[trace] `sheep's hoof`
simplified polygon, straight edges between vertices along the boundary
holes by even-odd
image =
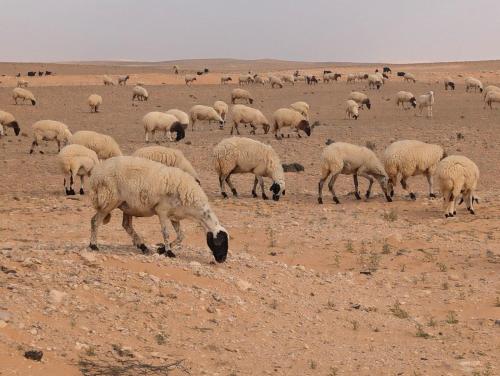
[[[431,198],[436,198],[437,197],[435,193],[430,193],[429,196]]]
[[[370,197],[371,193],[370,191],[367,191],[365,195],[365,198],[368,199]]]
[[[150,251],[144,243],[137,245],[137,248],[141,250],[143,254],[149,254],[150,252]]]
[[[226,192],[222,192],[222,196],[225,200],[226,198],[227,200],[228,196]]]
[[[255,198],[257,198],[257,195],[255,190],[252,190],[251,194],[252,192],[252,197]]]
[[[393,200],[389,195],[385,195],[387,201],[389,202],[393,202]]]
[[[97,245],[95,244],[90,243],[89,246],[90,249],[96,251],[100,250],[99,249]]]
[[[166,249],[165,245],[161,245],[157,250],[160,255],[164,255],[163,254],[167,257],[171,258],[175,258],[177,256],[170,250],[172,249]]]
[[[456,216],[456,211],[454,211],[453,214],[453,216]]]
[[[333,201],[337,204],[340,204],[340,202],[336,196],[334,196],[332,197]]]
[[[411,192],[410,195],[410,197],[412,200],[416,200],[416,196],[415,193]]]
[[[394,190],[391,190],[390,195],[390,197],[393,197],[394,195]]]
[[[29,154],[32,154],[34,150],[30,150]]]
[[[238,195],[236,189],[233,189],[231,190],[234,197],[237,197]]]
[[[43,151],[39,151],[40,154],[44,154],[44,152]]]
[[[71,188],[70,190],[66,190],[66,194],[69,195],[75,195],[75,191]]]
[[[262,199],[264,200],[268,200],[268,196],[267,195],[263,193],[262,195]]]
[[[82,195],[84,195],[84,191],[83,188],[80,188],[79,194]]]
[[[355,197],[357,200],[361,200],[361,196],[360,196],[359,192],[355,192]]]
[[[464,200],[463,201],[463,197],[462,196],[458,204],[459,205],[461,205],[462,204]]]
[[[475,213],[473,209],[469,208],[468,207],[468,211],[471,212],[469,213],[475,215]]]
[[[316,200],[318,200],[318,204],[323,204],[323,199],[321,197],[317,197],[319,198]]]

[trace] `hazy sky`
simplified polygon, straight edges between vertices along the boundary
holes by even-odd
[[[255,0],[5,0],[0,0],[0,61],[30,61],[127,60],[153,61],[192,58],[230,57],[248,59],[267,58],[312,61],[394,62],[500,59],[500,0]]]

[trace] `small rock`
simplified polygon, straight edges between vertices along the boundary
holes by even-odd
[[[94,266],[97,264],[97,260],[96,256],[92,253],[87,251],[85,251],[79,254],[82,259],[84,264],[88,266]]]
[[[25,358],[37,361],[41,361],[41,360],[43,356],[43,352],[42,351],[34,350],[29,350],[24,353],[24,356]]]
[[[0,321],[0,328],[4,328],[8,325],[7,324],[5,321],[1,320]]]
[[[76,342],[75,345],[75,350],[79,351],[83,350],[87,350],[91,347],[89,345],[82,343]]]
[[[50,290],[49,293],[48,300],[51,304],[56,305],[60,304],[66,298],[68,294],[64,292],[63,292],[53,289],[54,290]]]
[[[252,284],[244,280],[241,280],[241,279],[236,282],[237,287],[242,291],[246,291],[250,289],[252,286]]]
[[[191,261],[189,264],[190,267],[195,268],[201,267],[201,263],[200,263],[196,261]]]

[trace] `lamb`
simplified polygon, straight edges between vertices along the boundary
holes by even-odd
[[[220,80],[221,84],[222,85],[226,84],[230,81],[232,81],[232,79],[230,75],[226,74],[225,74],[223,75],[222,75]]]
[[[361,107],[359,108],[363,108],[364,105],[366,105],[368,109],[371,109],[371,104],[370,100],[366,94],[360,92],[354,91],[352,92],[351,92],[348,99],[353,100]]]
[[[467,92],[473,88],[476,93],[478,88],[482,94],[483,90],[483,85],[481,81],[477,79],[470,77],[469,77],[465,79],[466,91]]]
[[[198,175],[195,170],[191,164],[185,157],[181,150],[171,148],[167,148],[162,146],[148,146],[136,150],[132,155],[132,156],[144,158],[161,163],[167,166],[179,168],[190,175],[200,184],[200,181]]]
[[[92,131],[79,131],[71,136],[70,140],[70,144],[78,144],[86,147],[94,151],[97,155],[100,160],[102,160],[117,156],[121,156],[122,154],[119,146],[114,139],[110,136],[102,134]]]
[[[500,103],[500,91],[498,90],[492,90],[486,95],[485,108],[487,104],[490,108],[491,109],[493,109],[492,104],[493,103]]]
[[[16,136],[18,136],[20,132],[20,127],[14,116],[10,113],[5,111],[0,111],[0,137],[4,136],[6,134],[6,130],[3,128],[11,128],[13,129]]]
[[[451,90],[455,90],[455,84],[452,78],[450,77],[446,77],[444,80],[445,91],[446,89],[447,91],[449,87]]]
[[[29,100],[33,106],[36,105],[36,100],[33,94],[33,93],[26,89],[25,89],[17,87],[13,89],[13,98],[15,102],[16,106],[18,103],[18,99],[22,99],[24,104],[25,100]]]
[[[215,170],[218,173],[221,193],[224,198],[229,197],[224,189],[224,182],[228,184],[232,192],[233,196],[237,196],[237,192],[230,180],[231,175],[237,173],[251,173],[255,174],[252,196],[257,198],[256,187],[259,182],[262,194],[262,199],[267,200],[268,198],[265,192],[263,177],[270,177],[273,181],[270,189],[273,193],[273,200],[278,201],[281,194],[285,195],[285,179],[282,164],[277,154],[271,146],[262,143],[258,141],[242,137],[231,137],[223,140],[215,146],[213,153]]]
[[[229,107],[225,102],[218,100],[219,101],[215,101],[213,107],[220,116],[225,121],[227,113],[228,113],[229,109]]]
[[[66,125],[60,122],[51,120],[41,120],[36,122],[32,125],[33,135],[34,140],[31,145],[30,154],[34,152],[36,146],[39,146],[40,141],[56,141],[58,148],[59,153],[61,149],[61,144],[65,145],[70,141],[68,140],[72,137],[71,133]],[[40,150],[41,155],[44,152]]]
[[[185,131],[182,125],[177,118],[177,117],[171,114],[165,114],[167,113],[152,111],[154,112],[150,112],[143,117],[142,122],[144,127],[145,135],[145,142],[148,143],[149,141],[149,137],[151,134],[152,139],[156,140],[156,132],[163,132],[164,137],[168,136],[169,141],[173,141],[172,137],[172,133],[175,132],[176,136],[175,141],[179,141],[185,137]]]
[[[435,176],[444,199],[445,217],[447,218],[456,216],[456,206],[465,200],[467,209],[471,214],[475,214],[473,205],[474,201],[478,202],[478,198],[475,194],[479,178],[479,169],[475,163],[465,156],[454,155],[444,158],[437,166]]]
[[[185,83],[188,87],[189,86],[195,81],[196,81],[196,76],[191,74],[187,74],[186,76],[185,74],[184,80],[185,78]]]
[[[410,92],[403,91],[399,91],[396,95],[396,106],[397,104],[398,108],[401,103],[401,107],[405,110],[409,108],[404,105],[407,103],[409,103],[415,108],[417,104],[415,96]]]
[[[237,88],[232,90],[231,95],[231,103],[235,105],[236,100],[238,99],[246,102],[250,104],[252,104],[254,100],[251,94],[246,90]]]
[[[433,191],[433,176],[439,161],[446,157],[446,153],[442,147],[434,144],[430,144],[415,140],[400,140],[389,145],[385,150],[383,158],[385,170],[389,178],[388,188],[390,196],[393,197],[394,193],[394,188],[397,184],[400,175],[401,177],[400,183],[404,189],[408,191],[412,200],[416,200],[416,194],[411,190],[406,180],[410,177],[420,175],[425,175],[427,179],[429,188],[429,197],[434,198],[436,197]]]
[[[142,158],[124,156],[112,158],[98,165],[93,171],[90,180],[90,198],[96,213],[91,220],[90,248],[98,251],[97,240],[98,230],[101,224],[105,224],[109,222],[112,210],[119,208],[123,213],[122,225],[125,230],[132,238],[133,244],[145,254],[150,253],[141,236],[137,234],[132,225],[132,217],[148,217],[154,215],[159,217],[163,239],[163,243],[156,251],[169,257],[176,257],[170,248],[182,243],[183,237],[179,221],[186,218],[191,218],[199,222],[207,233],[207,243],[216,261],[221,263],[226,260],[228,248],[228,234],[211,208],[207,197],[202,189],[190,175],[177,168],[164,166],[160,163]],[[169,244],[168,224],[172,225],[177,235],[176,240]]]
[[[107,76],[109,75],[104,75],[103,78],[103,82],[105,86],[114,86],[115,84],[111,77]]]
[[[291,74],[283,74],[282,76],[281,74],[281,79],[282,83],[291,83],[293,86],[295,82],[295,76]]]
[[[122,86],[120,85],[126,86],[127,82],[130,77],[129,75],[125,75],[123,76],[119,76],[118,79],[118,85]]]
[[[189,122],[189,115],[183,111],[176,109],[171,109],[167,111],[164,113],[174,115],[181,124],[185,131],[187,129]]]
[[[406,82],[408,82],[413,81],[411,82],[416,83],[416,79],[414,75],[411,73],[404,73],[403,80]]]
[[[28,87],[29,83],[28,81],[24,80],[18,80],[17,83],[17,87],[26,88]]]
[[[358,119],[359,115],[359,107],[358,103],[353,100],[350,99],[345,102],[346,113],[345,118],[347,119],[352,117],[353,118],[356,120]]]
[[[434,95],[433,91],[430,91],[426,94],[420,95],[417,99],[418,107],[421,115],[424,108],[427,108],[428,114],[427,112],[427,117],[432,117],[432,112],[434,101]]]
[[[147,101],[149,97],[149,93],[148,92],[144,87],[136,85],[133,89],[133,93],[132,100],[133,102],[136,98],[139,101]]]
[[[269,80],[265,77],[260,75],[256,75],[254,79],[256,84],[258,84],[265,85],[268,81]]]
[[[278,130],[279,130],[285,127],[290,127],[290,129],[297,133],[298,138],[302,138],[299,131],[303,131],[307,136],[311,136],[311,128],[308,120],[301,114],[295,110],[290,109],[286,108],[280,108],[274,112],[273,117],[273,131],[276,139],[283,139],[283,134],[278,138]]]
[[[238,79],[239,85],[249,84],[254,82],[254,79],[252,75],[250,74],[241,74]]]
[[[87,100],[88,104],[90,107],[90,112],[94,112],[97,113],[100,105],[102,104],[102,98],[100,95],[96,94],[93,94],[89,96]]]
[[[291,104],[289,107],[294,110],[298,112],[308,120],[309,118],[309,111],[310,107],[309,104],[303,101],[299,101]]]
[[[270,124],[262,112],[257,109],[252,108],[241,104],[237,104],[231,107],[231,113],[233,121],[233,125],[231,129],[231,133],[232,135],[235,128],[238,135],[240,134],[238,128],[239,124],[249,124],[252,128],[251,134],[255,134],[256,128],[258,126],[262,126],[265,134],[269,133]]]
[[[347,79],[346,84],[353,83],[355,83],[357,78],[357,75],[353,73],[351,73],[347,75]]]
[[[367,148],[352,144],[340,142],[334,142],[324,148],[321,160],[321,177],[318,186],[318,203],[323,204],[322,194],[323,186],[328,177],[331,176],[328,187],[332,194],[332,198],[336,205],[340,203],[334,190],[334,184],[339,174],[349,175],[353,175],[356,199],[361,200],[358,187],[358,176],[365,177],[369,182],[369,187],[364,197],[369,198],[374,180],[378,181],[387,201],[391,203],[392,199],[387,192],[388,177],[382,164],[373,151]]]
[[[279,88],[283,88],[283,83],[281,79],[280,78],[273,75],[272,74],[269,78],[270,83],[272,88],[278,87]]]
[[[59,154],[59,158],[61,169],[64,175],[64,186],[66,195],[75,195],[75,192],[73,188],[73,184],[78,175],[80,178],[80,188],[79,192],[81,196],[85,193],[83,189],[85,176],[90,176],[93,168],[99,164],[99,160],[96,153],[92,150],[80,145],[72,144],[64,147]]]
[[[369,88],[376,88],[378,91],[383,84],[383,80],[382,76],[377,73],[376,74],[372,74],[368,75],[368,82]]]
[[[211,121],[211,120],[219,122],[220,125],[219,128],[222,129],[224,125],[224,121],[222,118],[213,107],[202,105],[195,105],[190,109],[189,116],[191,121],[192,129],[193,131],[196,121],[201,120],[199,121],[206,120]]]

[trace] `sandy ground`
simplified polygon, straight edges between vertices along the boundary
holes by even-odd
[[[92,210],[85,196],[65,197],[54,144],[42,145],[46,153],[29,155],[32,123],[43,118],[64,121],[73,131],[88,129],[112,135],[127,154],[144,145],[141,118],[146,112],[177,107],[186,111],[194,104],[210,104],[219,98],[228,102],[231,86],[220,87],[217,73],[206,75],[190,88],[168,70],[171,65],[43,65],[43,69],[55,70],[56,76],[29,79],[31,88],[39,101],[36,106],[14,105],[10,95],[17,71],[40,69],[38,64],[0,64],[0,109],[14,113],[23,131],[17,139],[11,132],[0,141],[0,375],[386,375],[499,375],[500,332],[500,213],[498,179],[500,175],[500,110],[484,110],[480,94],[466,94],[461,76],[474,75],[488,84],[500,84],[500,62],[397,66],[393,69],[414,72],[419,80],[416,84],[405,84],[395,76],[379,91],[369,91],[364,83],[346,85],[345,81],[314,86],[302,84],[273,90],[268,87],[249,86],[257,101],[253,104],[270,117],[274,110],[301,99],[311,104],[311,120],[320,122],[310,138],[277,140],[259,131],[255,138],[271,144],[285,162],[300,162],[306,171],[287,174],[286,196],[278,202],[250,198],[252,176],[235,176],[239,197],[222,200],[210,158],[212,147],[230,132],[205,123],[174,147],[181,149],[200,173],[202,185],[220,219],[231,235],[228,263],[214,266],[200,226],[185,221],[186,238],[175,259],[139,254],[122,228],[119,211],[99,234],[100,252],[87,251]],[[341,205],[334,205],[325,191],[325,205],[316,202],[320,153],[327,139],[363,144],[371,142],[379,155],[392,140],[410,138],[442,144],[450,154],[465,154],[477,163],[482,173],[478,191],[481,200],[473,217],[461,207],[456,218],[444,220],[441,200],[428,200],[425,177],[410,179],[419,197],[412,202],[398,186],[394,203],[385,202],[377,185],[371,200],[355,201],[351,177],[340,177],[336,183]],[[436,96],[433,120],[415,116],[415,112],[396,110],[393,98],[397,91],[407,89],[417,95],[433,89]],[[98,87],[103,74],[133,74],[129,84],[141,79],[151,93],[149,102],[131,103],[131,87]],[[344,120],[343,102],[353,89],[369,92],[373,107],[356,121]],[[139,218],[133,222],[151,247],[161,240],[158,218]],[[210,61],[213,72],[245,72],[249,62]],[[89,114],[85,99],[93,92],[105,98],[100,114]],[[290,71],[293,67],[279,62],[256,62],[253,71]],[[41,363],[23,358],[24,350],[37,349],[45,352]],[[457,79],[457,91],[444,91],[442,77],[449,75]],[[334,65],[295,65],[303,71],[317,73]],[[339,72],[373,71],[374,66],[340,66]]]

